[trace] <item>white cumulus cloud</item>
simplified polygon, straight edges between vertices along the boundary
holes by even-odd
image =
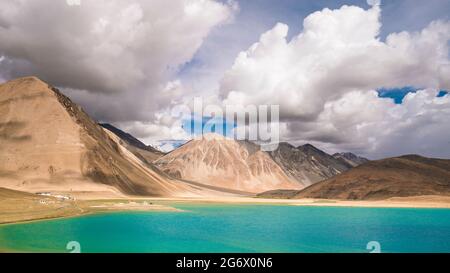
[[[332,150],[349,150],[375,157],[415,152],[435,156],[450,155],[449,105],[448,97],[436,98],[439,89],[450,89],[449,57],[450,23],[445,21],[434,21],[421,31],[412,33],[406,32],[392,33],[383,41],[379,36],[381,25],[381,9],[378,4],[367,10],[354,6],[344,6],[335,10],[326,9],[313,13],[304,19],[302,32],[287,41],[288,26],[280,23],[262,35],[257,43],[239,54],[233,65],[225,74],[221,82],[220,92],[225,104],[236,104],[243,105],[280,104],[281,121],[285,123],[284,139],[315,142]],[[399,87],[412,86],[426,90],[408,95],[402,105],[395,105],[391,99],[379,98],[375,90],[382,87]]]

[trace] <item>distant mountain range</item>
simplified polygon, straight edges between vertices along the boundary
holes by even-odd
[[[368,161],[350,153],[346,153],[347,156],[345,160],[343,158],[332,156],[320,150],[312,145],[308,144],[296,147],[288,143],[283,142],[279,144],[278,148],[274,151],[270,152],[271,157],[281,166],[288,176],[301,183],[306,186],[310,185],[323,180],[329,178],[346,171],[355,166],[359,165],[363,160]]]
[[[235,190],[257,193],[265,190],[277,188],[302,188],[344,172],[357,165],[368,160],[349,153],[337,154],[337,158],[328,154],[309,144],[297,147],[284,142],[279,144],[277,149],[269,153],[262,151],[260,146],[249,141],[236,141],[219,135],[211,134],[193,140],[185,144],[166,155],[150,146],[147,146],[129,134],[109,124],[102,124],[103,127],[113,132],[123,140],[131,151],[138,156],[144,156],[148,162],[153,162],[158,168],[174,178],[198,182],[208,185],[218,186]],[[217,160],[222,164],[217,164]]]
[[[125,144],[136,156],[145,158],[148,162],[152,163],[169,175],[179,179],[184,179],[203,183],[207,185],[220,186],[236,190],[255,192],[272,188],[279,188],[281,184],[286,182],[286,187],[302,188],[344,172],[369,160],[350,153],[338,153],[332,156],[309,144],[296,147],[286,142],[280,143],[275,151],[267,153],[261,150],[260,146],[249,141],[237,141],[218,135],[211,134],[199,138],[185,144],[166,155],[152,147],[146,145],[131,135],[109,124],[100,125],[119,136]],[[224,164],[217,166],[212,166],[213,159],[219,159]],[[270,178],[271,183],[265,180],[273,174],[276,178]],[[235,166],[247,161],[251,161],[241,166]],[[263,171],[255,175],[256,170]],[[244,160],[236,161],[236,157]],[[248,160],[242,157],[248,155]],[[256,159],[256,155],[263,157]]]
[[[450,195],[450,160],[428,158],[417,156],[408,156],[372,161],[350,153],[339,153],[331,155],[309,144],[296,147],[288,143],[280,143],[276,150],[269,152],[262,151],[259,145],[248,141],[238,141],[214,134],[210,134],[191,140],[167,154],[143,143],[131,135],[109,124],[97,124],[77,105],[55,88],[33,76],[14,80],[0,85],[0,187],[27,192],[48,191],[74,191],[86,193],[101,192],[119,195],[163,196],[203,196],[257,194],[262,197],[279,198],[311,198],[369,200],[408,196],[429,195]]]
[[[235,141],[219,135],[210,134],[185,144],[166,155],[152,147],[144,144],[129,134],[109,124],[100,124],[105,128],[113,132],[122,139],[130,150],[138,156],[144,156],[148,162],[153,162],[159,169],[176,178],[199,182],[209,185],[219,186],[241,191],[258,192],[265,189],[278,188],[284,183],[286,188],[303,188],[312,184],[334,176],[362,163],[368,161],[351,153],[343,153],[332,156],[309,144],[297,147],[285,142],[280,143],[277,149],[269,153],[262,151],[260,146],[249,141]],[[217,166],[212,166],[212,160],[217,158],[224,164]],[[241,155],[248,155],[248,160]],[[244,159],[242,161],[236,160],[236,158]],[[256,175],[257,170],[263,170]],[[257,159],[256,156],[263,156]]]

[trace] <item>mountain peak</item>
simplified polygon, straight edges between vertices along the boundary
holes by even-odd
[[[3,88],[2,89],[6,91],[13,91],[16,93],[23,93],[33,91],[37,91],[37,90],[41,91],[48,88],[48,84],[38,78],[34,76],[30,76],[28,77],[24,77],[11,80],[0,84]]]
[[[278,149],[284,148],[291,149],[295,149],[297,148],[293,145],[287,142],[280,142],[278,146]]]
[[[205,184],[211,186],[254,193],[272,189],[285,188],[301,188],[302,184],[298,183],[286,175],[278,164],[272,159],[268,153],[261,151],[259,146],[249,141],[238,141],[225,137],[221,135],[212,133],[203,135],[202,137],[189,142],[177,149],[155,161],[155,164],[168,174],[176,177]]]
[[[272,157],[283,169],[287,174],[304,184],[309,185],[331,177],[335,175],[343,172],[349,169],[349,165],[344,163],[312,145],[308,144],[296,147],[288,143],[280,143],[278,149],[270,153]]]
[[[333,154],[333,156],[343,156],[351,158],[357,157],[356,155],[350,152],[341,152]]]
[[[339,160],[344,163],[349,164],[353,167],[359,166],[360,165],[364,163],[369,161],[368,159],[358,156],[350,152],[340,152],[342,153],[337,153],[333,154],[333,157]]]
[[[214,133],[208,133],[196,137],[195,139],[198,140],[204,140],[208,141],[213,140],[232,140],[220,134]]]
[[[23,77],[18,78],[8,81],[9,82],[14,82],[18,83],[19,82],[39,82],[43,83],[45,82],[36,76],[25,76]]]
[[[300,144],[299,148],[301,147],[305,149],[320,150],[313,145],[309,143],[305,143],[307,144],[301,145]]]
[[[296,148],[300,150],[301,150],[306,153],[311,154],[309,153],[318,154],[329,156],[331,157],[331,155],[329,155],[323,151],[314,146],[314,145],[308,143],[303,145],[302,145]]]

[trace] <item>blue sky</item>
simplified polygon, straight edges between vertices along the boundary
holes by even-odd
[[[377,90],[379,95],[379,97],[388,98],[392,98],[396,104],[400,104],[402,103],[404,98],[408,93],[412,93],[417,92],[418,88],[407,86],[408,87],[397,88],[393,88],[389,89],[385,88],[381,88]]]
[[[397,88],[381,88],[377,90],[379,97],[386,98],[392,98],[396,104],[400,104],[402,103],[405,96],[409,93],[414,93],[421,89],[419,88],[408,86],[405,87]],[[442,97],[448,94],[448,91],[444,90],[441,90],[437,95],[437,97]]]
[[[443,97],[449,94],[449,91],[443,90],[442,90],[438,93],[437,97]]]
[[[237,126],[232,122],[228,121],[224,118],[204,117],[200,117],[192,115],[190,119],[184,119],[182,125],[184,130],[188,133],[192,135],[200,135],[204,133],[214,133],[221,134],[227,136],[233,136],[232,130]]]

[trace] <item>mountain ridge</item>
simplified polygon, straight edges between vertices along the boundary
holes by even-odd
[[[259,194],[260,197],[297,199],[304,198],[348,200],[382,200],[397,197],[408,197],[433,195],[442,196],[450,196],[450,160],[446,159],[428,158],[417,155],[405,155],[403,156],[390,158],[367,162],[344,173],[323,181],[317,183],[299,191],[272,191]]]
[[[349,170],[352,166],[333,157],[325,152],[310,144],[301,145],[296,147],[289,143],[281,142],[276,150],[269,152],[274,161],[278,163],[289,176],[307,186],[331,177],[338,174]]]
[[[336,153],[332,155],[335,158],[343,162],[344,163],[351,165],[353,167],[355,167],[365,163],[369,161],[367,158],[361,157],[350,152],[343,152],[339,153]]]
[[[130,134],[110,124],[106,123],[99,123],[103,128],[110,131],[119,137],[124,143],[128,150],[130,151],[148,164],[152,163],[159,158],[165,155],[165,153],[155,148],[150,145],[145,144]]]

